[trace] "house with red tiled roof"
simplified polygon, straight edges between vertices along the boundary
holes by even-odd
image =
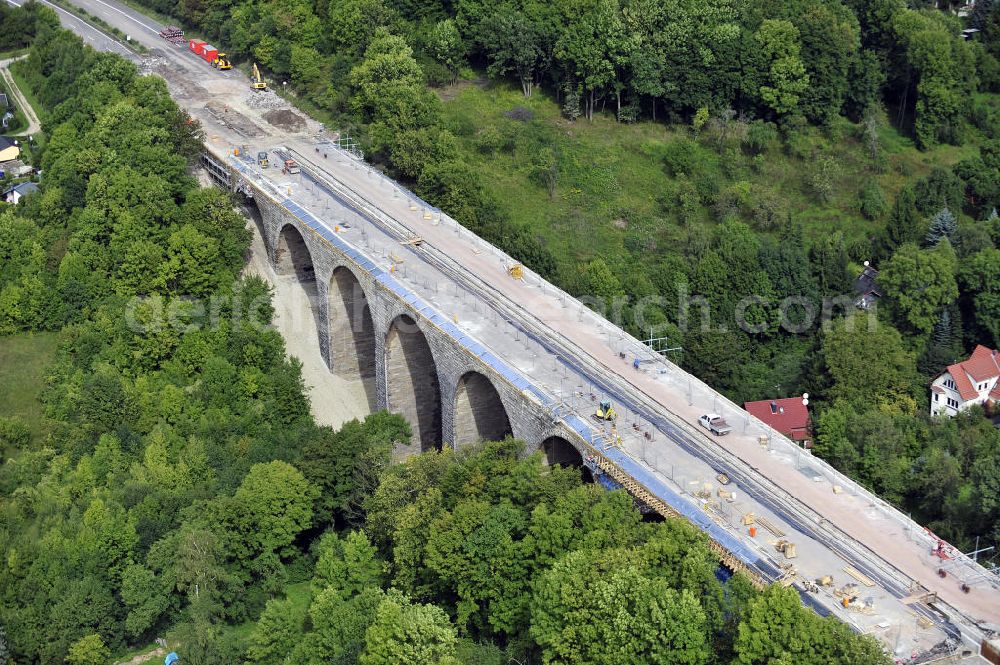
[[[745,410],[774,429],[774,430],[807,447],[811,447],[811,439],[810,418],[805,398],[799,397],[747,402],[744,405]]]
[[[935,415],[952,416],[975,405],[982,405],[988,402],[1000,403],[1000,355],[997,351],[979,344],[967,360],[951,365],[931,383],[930,414]]]

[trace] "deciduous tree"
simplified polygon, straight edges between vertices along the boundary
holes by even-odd
[[[246,561],[261,554],[274,553],[284,557],[291,554],[290,546],[297,535],[310,524],[312,513],[312,501],[317,491],[294,466],[280,460],[254,465],[233,495],[230,508],[234,532],[231,544],[232,550],[240,558]]]
[[[836,320],[824,334],[821,346],[825,365],[834,383],[827,393],[831,399],[842,399],[866,410],[871,404],[912,412],[915,405],[910,393],[912,389],[914,358],[906,349],[901,334],[888,323],[877,321],[873,327],[868,326],[865,316],[853,315]]]
[[[455,654],[457,635],[446,614],[439,608],[433,605],[414,604],[401,594],[389,594],[378,605],[373,622],[365,632],[365,646],[358,659],[359,665],[459,665]]]
[[[100,636],[95,634],[91,634],[80,639],[72,644],[66,657],[66,662],[70,665],[104,665],[110,658],[110,651],[105,644]]]
[[[981,251],[963,263],[960,272],[960,278],[966,294],[971,296],[975,320],[987,332],[991,335],[994,348],[1000,345],[1000,250],[989,248]]]
[[[955,277],[957,266],[955,254],[949,242],[943,241],[932,250],[922,250],[912,243],[902,246],[883,267],[878,277],[878,283],[900,312],[902,321],[919,332],[926,333],[932,329],[943,307],[955,301],[959,294]]]
[[[809,86],[809,78],[800,56],[801,48],[798,29],[789,21],[769,19],[762,23],[755,36],[765,63],[764,83],[759,87],[759,93],[763,102],[779,116],[786,115],[796,110],[802,94]]]

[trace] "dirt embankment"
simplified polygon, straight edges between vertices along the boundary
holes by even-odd
[[[253,232],[250,260],[244,270],[245,274],[259,276],[271,285],[274,291],[275,314],[273,324],[285,340],[287,354],[300,360],[303,366],[302,372],[311,406],[311,413],[318,424],[338,428],[344,423],[355,418],[363,418],[371,412],[364,386],[360,381],[348,381],[337,376],[329,370],[321,355],[312,299],[294,275],[277,275],[270,264],[257,225],[251,222],[247,225]]]
[[[216,100],[211,100],[205,104],[205,108],[220,122],[232,129],[242,136],[249,138],[264,136],[263,130],[254,123],[246,116],[232,108],[230,105],[221,103]]]
[[[263,118],[269,123],[285,131],[298,132],[305,130],[306,126],[305,119],[288,109],[277,109],[268,111],[263,114]]]
[[[118,665],[140,665],[142,664],[158,658],[163,658],[166,654],[165,648],[160,647],[145,653],[135,655],[129,661],[121,661],[115,664]]]

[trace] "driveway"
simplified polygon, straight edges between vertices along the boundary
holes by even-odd
[[[13,97],[17,108],[21,110],[27,119],[29,124],[27,129],[16,135],[23,136],[37,134],[41,129],[41,124],[34,110],[27,101],[18,88],[8,68],[11,63],[27,56],[21,56],[21,58],[9,59],[0,61],[0,74]]]

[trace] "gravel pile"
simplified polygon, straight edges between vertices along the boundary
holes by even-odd
[[[278,109],[287,108],[288,105],[282,98],[270,91],[262,92],[251,92],[243,98],[244,103],[250,108],[259,109]]]
[[[149,75],[161,69],[166,66],[166,58],[152,56],[143,58],[139,66],[140,75]]]

